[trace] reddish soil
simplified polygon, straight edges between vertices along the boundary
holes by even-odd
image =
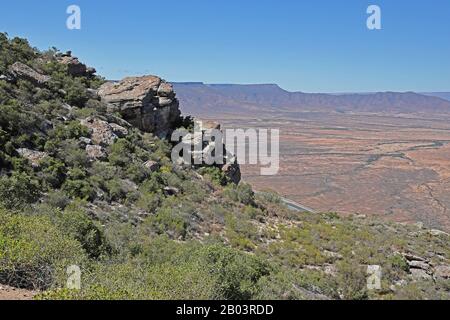
[[[37,292],[27,290],[14,288],[0,284],[0,300],[32,300],[36,293]]]
[[[258,166],[242,166],[243,178],[258,190],[270,188],[277,191],[286,197],[318,211],[330,211],[344,214],[357,213],[376,216],[399,222],[423,222],[426,226],[443,230],[450,231],[450,115],[409,115],[314,113],[280,113],[274,114],[259,114],[259,119],[249,118],[216,117],[226,127],[251,128],[280,128],[280,172],[274,176],[261,176]]]

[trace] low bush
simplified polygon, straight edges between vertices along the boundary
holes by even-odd
[[[62,284],[61,277],[65,272],[65,268],[74,264],[81,265],[85,260],[84,252],[79,242],[67,235],[45,216],[24,216],[8,212],[0,208],[0,283],[22,288],[37,289],[46,289],[54,285]]]
[[[16,172],[10,177],[4,176],[0,178],[0,203],[4,205],[8,209],[13,209],[18,210],[23,209],[27,207],[31,204],[38,200],[40,194],[39,189],[39,185],[37,181],[30,176],[25,173]]]

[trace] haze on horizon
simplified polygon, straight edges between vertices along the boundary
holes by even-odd
[[[126,2],[49,0],[45,2],[18,1],[3,3],[0,29],[12,36],[25,37],[42,50],[54,46],[62,51],[71,49],[82,60],[97,67],[99,73],[110,79],[119,79],[129,75],[156,74],[174,82],[197,81],[208,83],[275,83],[285,90],[308,92],[361,92],[400,91],[431,92],[450,91],[450,42],[446,41],[450,32],[450,2],[445,0],[425,1],[349,0],[344,4],[329,0],[307,1],[279,1],[273,0],[251,1],[202,1],[190,2],[175,0],[169,2],[132,0]],[[72,4],[79,5],[82,11],[82,30],[69,30],[65,27],[67,7]],[[371,4],[380,5],[382,12],[382,30],[368,30],[366,26],[367,8]],[[172,22],[167,23],[168,14]]]

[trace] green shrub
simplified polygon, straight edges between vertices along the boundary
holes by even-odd
[[[169,208],[165,207],[158,210],[157,214],[146,219],[145,224],[149,229],[157,234],[167,234],[174,238],[178,239],[179,238],[184,239],[187,234],[188,224],[186,220],[180,213],[176,208]]]
[[[83,278],[83,286],[81,291],[57,290],[50,291],[38,296],[38,299],[61,300],[126,300],[135,299],[158,300],[174,300],[180,297],[189,300],[197,300],[214,299],[214,288],[215,282],[209,274],[198,265],[194,263],[152,265],[130,262],[125,263],[110,265],[100,264],[90,271],[88,275]]]
[[[109,255],[110,251],[110,247],[107,243],[104,234],[97,225],[83,210],[76,208],[76,206],[69,206],[66,210],[62,212],[59,220],[62,230],[65,230],[65,233],[68,234],[79,242],[90,258],[96,259],[103,255]]]
[[[337,284],[334,278],[320,271],[312,270],[304,270],[300,271],[288,269],[289,270],[284,269],[280,271],[272,273],[268,276],[262,277],[258,283],[259,292],[255,299],[262,300],[318,300],[331,298],[338,300],[339,296]]]
[[[260,290],[258,283],[261,278],[268,275],[270,271],[269,266],[255,257],[247,255],[220,245],[201,246],[193,244],[177,244],[173,241],[160,239],[160,241],[153,242],[149,245],[157,250],[145,255],[145,259],[140,258],[128,259],[126,263],[100,263],[84,273],[82,290],[78,292],[63,290],[52,291],[40,296],[41,299],[103,299],[107,300],[126,299],[202,299],[250,299],[256,296]]]
[[[388,262],[391,264],[392,268],[398,271],[402,271],[407,272],[409,271],[409,265],[405,258],[401,255],[399,254],[395,254],[388,258]]]
[[[237,186],[233,184],[228,185],[224,190],[224,194],[230,199],[235,202],[239,202],[245,205],[254,205],[255,198],[254,197],[254,193],[250,185],[248,184],[242,183]]]
[[[151,174],[150,170],[145,168],[142,163],[136,162],[132,162],[134,163],[129,164],[126,169],[126,176],[131,180],[137,184],[138,184],[142,183],[145,179],[149,177]]]
[[[209,178],[212,182],[218,186],[224,186],[228,184],[229,183],[229,179],[228,178],[223,171],[218,168],[214,167],[203,167],[198,170],[199,174],[200,174]]]
[[[63,191],[59,190],[53,190],[48,193],[44,201],[46,202],[43,202],[49,205],[53,208],[57,208],[63,210],[64,210],[69,203],[70,203],[70,199]]]
[[[363,300],[368,298],[367,285],[367,276],[364,268],[354,261],[342,261],[337,264],[338,276],[338,282],[342,295],[343,299],[350,300]]]
[[[137,202],[137,206],[142,209],[149,213],[154,213],[160,205],[162,197],[162,195],[158,193],[147,192],[145,193],[141,193],[141,194]]]
[[[90,183],[86,179],[87,177],[86,172],[78,168],[73,168],[68,172],[68,176],[66,180],[62,186],[62,190],[66,192],[67,195],[73,198],[84,199],[92,199],[94,196],[94,190]]]
[[[81,124],[79,121],[71,121],[67,124],[57,126],[54,131],[53,134],[55,137],[61,140],[74,139],[78,139],[81,137],[89,137],[90,133],[89,129]]]
[[[128,140],[124,139],[118,139],[111,147],[110,145],[109,155],[108,159],[111,164],[117,166],[123,167],[127,165],[132,161],[131,156],[132,155],[134,151],[134,147],[133,146]]]
[[[87,167],[88,163],[88,159],[85,150],[80,147],[78,141],[72,139],[63,141],[59,144],[58,153],[58,158],[63,160],[66,165],[70,167],[78,167],[83,168]]]
[[[158,173],[152,173],[152,174],[149,178],[144,181],[140,187],[140,191],[144,193],[148,192],[149,193],[156,193],[161,192],[165,185],[163,180],[160,174]]]
[[[201,263],[216,280],[216,295],[219,299],[242,300],[248,300],[255,296],[258,291],[257,283],[261,277],[266,276],[270,273],[270,269],[269,265],[258,258],[226,247],[222,245],[212,245],[200,249],[198,253]]]
[[[280,195],[272,191],[265,191],[258,194],[258,198],[273,204],[280,204],[282,203]]]
[[[66,172],[66,167],[61,161],[51,157],[46,157],[40,161],[40,170],[38,174],[39,178],[47,185],[51,186],[53,188],[59,188],[64,181]]]
[[[0,209],[0,283],[7,284],[12,286],[35,289],[44,289],[57,284],[66,267],[75,264],[81,265],[85,258],[80,244],[74,239],[66,235],[53,223],[46,216],[25,216],[9,213],[4,210]]]
[[[7,176],[0,177],[0,202],[8,209],[12,209],[19,210],[24,208],[37,201],[40,195],[38,182],[28,175],[23,173],[14,172],[11,177],[5,177]]]

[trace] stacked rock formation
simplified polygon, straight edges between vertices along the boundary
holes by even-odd
[[[144,131],[153,133],[160,137],[167,137],[173,129],[180,118],[179,102],[176,97],[171,84],[156,76],[145,76],[141,77],[128,77],[118,82],[110,82],[106,83],[99,89],[98,93],[102,100],[108,104],[109,112],[119,112],[126,121]]]
[[[67,72],[71,75],[77,77],[89,77],[93,76],[96,72],[96,70],[95,69],[91,67],[87,67],[85,64],[81,63],[77,57],[72,56],[72,53],[69,51],[64,54],[60,54],[58,57],[58,62],[67,66]]]

